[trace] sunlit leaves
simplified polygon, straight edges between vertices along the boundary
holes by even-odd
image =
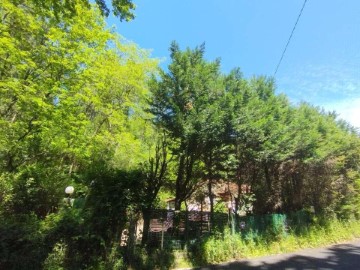
[[[72,7],[78,16],[62,17],[60,22],[53,10],[44,9],[40,14],[30,1],[16,6],[13,1],[2,1],[0,12],[1,22],[0,67],[0,123],[1,127],[0,138],[1,173],[9,172],[22,174],[34,167],[48,181],[53,181],[59,190],[63,190],[63,174],[69,178],[74,173],[84,172],[89,165],[100,160],[108,166],[116,168],[136,168],[142,160],[146,160],[143,150],[147,148],[144,136],[149,137],[152,123],[140,120],[147,117],[146,104],[149,94],[147,86],[148,77],[155,71],[157,62],[149,58],[148,52],[141,49],[105,28],[105,22],[96,8],[89,9],[78,3]],[[54,175],[47,172],[47,167],[54,167]],[[140,130],[146,131],[146,135],[140,133]]]

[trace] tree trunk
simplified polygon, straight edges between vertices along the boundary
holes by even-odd
[[[142,211],[143,217],[143,226],[142,241],[142,245],[143,245],[147,244],[148,240],[148,237],[150,226],[151,213],[151,209],[145,209]]]
[[[183,187],[182,188],[184,173],[184,167],[185,157],[183,154],[180,156],[178,172],[176,181],[175,202],[175,211],[180,210],[181,208],[182,199]]]
[[[268,192],[271,192],[272,186],[272,182],[271,177],[269,171],[268,165],[265,162],[264,164],[264,168],[263,166],[265,178],[268,190],[270,191]]]

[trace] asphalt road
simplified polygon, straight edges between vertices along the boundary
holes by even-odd
[[[224,264],[214,265],[196,269],[200,270],[225,269],[256,270],[314,270],[312,269],[321,270],[360,270],[360,238],[358,240],[343,244],[334,245],[326,248],[308,249],[299,251],[295,253],[277,255],[248,260],[237,261]]]

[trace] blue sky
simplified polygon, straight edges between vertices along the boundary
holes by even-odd
[[[304,0],[155,0],[133,0],[137,6],[135,20],[131,22],[121,22],[113,18],[108,18],[108,25],[115,26],[118,33],[142,47],[152,51],[152,56],[163,60],[162,64],[164,68],[168,63],[169,55],[168,48],[172,40],[176,40],[182,48],[193,47],[205,42],[206,46],[206,58],[210,60],[221,58],[222,70],[225,74],[235,67],[240,67],[246,77],[261,75],[273,76],[277,65],[303,3]],[[353,125],[360,128],[360,0],[308,0],[287,51],[275,77],[278,93],[285,93],[294,104],[305,101],[328,110],[334,110]]]

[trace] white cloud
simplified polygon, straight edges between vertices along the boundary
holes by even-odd
[[[334,110],[339,114],[339,118],[346,120],[348,122],[355,127],[360,128],[360,98],[355,98],[357,99],[351,99],[343,100],[339,102],[330,103],[321,105],[327,110],[330,111],[334,111]]]
[[[332,65],[328,66],[318,65],[309,65],[292,69],[286,76],[278,78],[277,80],[280,92],[285,92],[293,99],[300,101],[306,101],[318,105],[322,105],[318,103],[330,102],[335,99],[339,99],[360,98],[360,65],[356,69],[353,65],[347,64],[349,65],[340,64],[342,65]]]
[[[340,118],[345,120],[354,126],[360,128],[360,57],[355,57],[351,59],[333,61],[329,61],[327,65],[311,63],[307,65],[290,67],[284,76],[277,78],[278,90],[288,95],[291,101],[295,103],[303,101],[307,102],[313,105],[322,107],[326,110],[331,111],[336,111]]]

